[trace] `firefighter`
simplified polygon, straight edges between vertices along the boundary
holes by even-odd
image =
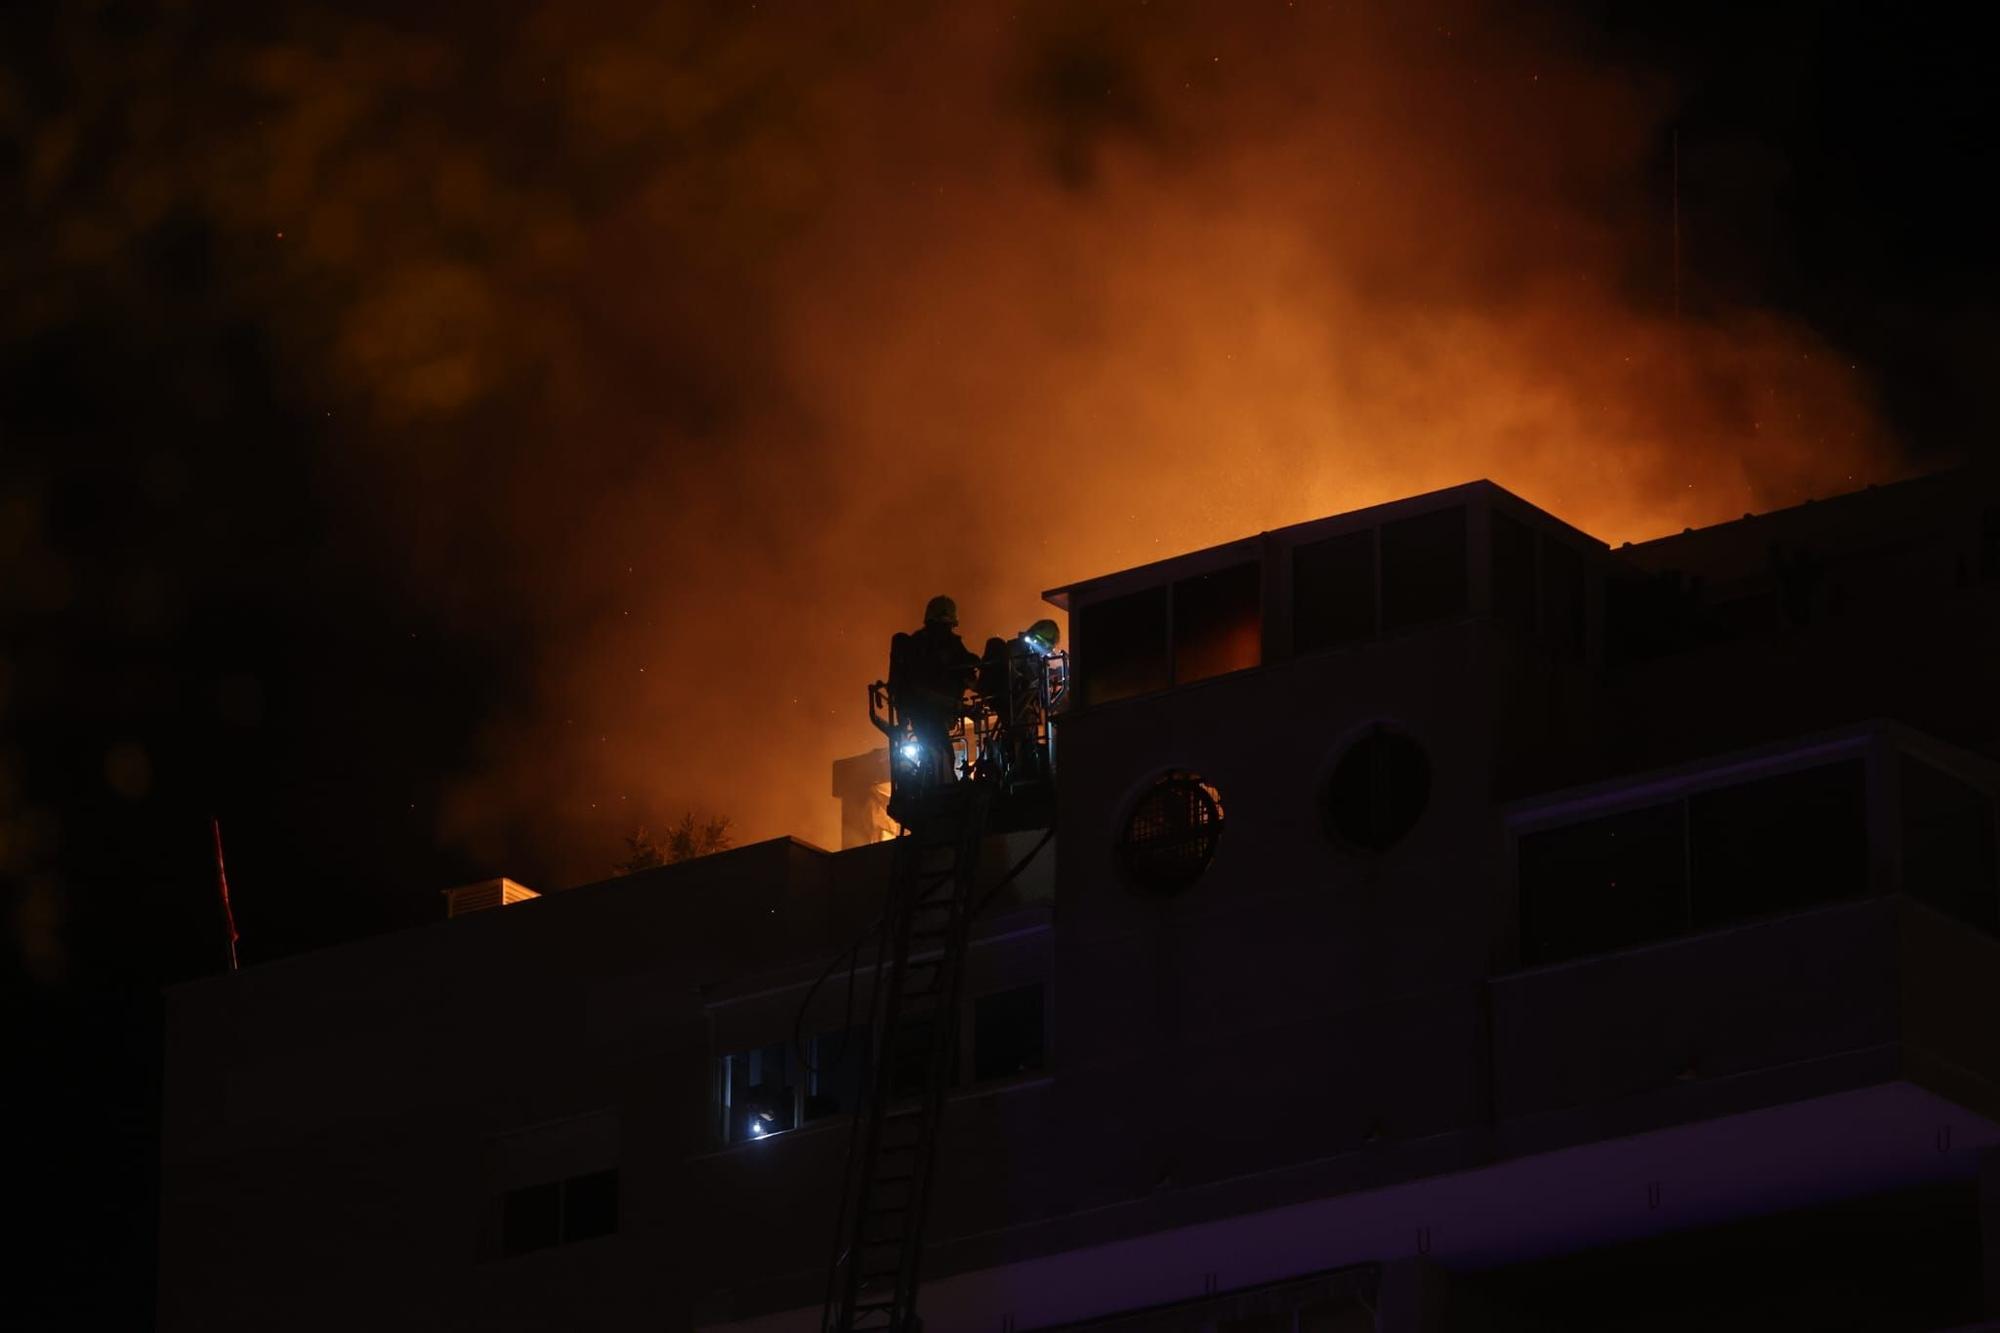
[[[1044,718],[1041,684],[1042,662],[1060,643],[1060,629],[1054,621],[1042,618],[1020,633],[1006,639],[995,637],[987,641],[981,658],[980,693],[995,718],[999,744],[997,748],[1010,777],[1023,781],[1040,776],[1039,735]]]
[[[914,634],[898,634],[892,641],[889,686],[898,714],[912,735],[901,758],[925,776],[924,785],[947,781],[953,776],[950,732],[964,711],[964,698],[980,662],[966,647],[957,632],[958,619],[955,602],[948,596],[936,596],[926,604],[923,627]],[[906,753],[908,744],[917,747],[915,754]]]

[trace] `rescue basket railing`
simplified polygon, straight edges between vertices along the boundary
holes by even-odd
[[[964,690],[940,754],[937,739],[921,737],[902,715],[886,680],[869,684],[869,721],[888,738],[892,800],[937,790],[947,783],[979,779],[994,781],[1003,792],[1049,781],[1055,772],[1057,717],[1067,703],[1070,690],[1070,661],[1066,651],[1046,654],[1018,654],[1007,657],[1004,674]]]

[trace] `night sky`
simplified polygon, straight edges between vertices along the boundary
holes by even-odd
[[[836,838],[827,763],[870,745],[861,688],[932,592],[955,593],[973,638],[1034,619],[1039,589],[1208,542],[1486,475],[1609,540],[1644,537],[1976,456],[2000,425],[1989,369],[2000,344],[1989,186],[1995,159],[1991,32],[1904,5],[1117,5],[8,5],[0,24],[0,886],[7,912],[7,1118],[43,1254],[19,1255],[0,1321],[14,1327],[140,1327],[150,1320],[159,986],[226,965],[207,820],[221,817],[246,964],[436,917],[443,887],[502,872],[547,890],[608,875],[626,833],[695,810],[730,815],[742,837]],[[1681,263],[1677,314],[1672,225],[1677,140]]]

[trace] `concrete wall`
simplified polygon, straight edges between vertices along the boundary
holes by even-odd
[[[1492,1262],[1522,1230],[1506,1210],[1541,1188],[1594,1189],[1588,1168],[1537,1176],[1537,1162],[1654,1134],[1643,1169],[1733,1140],[1674,1129],[1817,1105],[1791,1119],[1879,1174],[1945,1168],[1894,1136],[1938,1132],[1952,1105],[2000,1116],[2000,1044],[1988,1021],[2000,982],[1995,941],[1897,899],[1875,898],[1534,972],[1513,973],[1503,801],[1556,781],[1601,777],[1644,756],[1737,745],[1772,726],[1908,698],[1941,715],[1980,688],[1995,645],[1970,591],[1922,642],[1968,658],[1935,672],[1878,642],[1844,679],[1797,691],[1797,672],[1861,633],[1697,655],[1610,680],[1476,614],[1486,586],[1475,570],[1472,613],[1356,648],[1292,660],[1274,631],[1270,666],[1085,711],[1062,722],[1061,840],[994,907],[970,956],[969,994],[1044,980],[1051,1028],[1048,1073],[957,1093],[944,1132],[931,1272],[980,1310],[978,1275],[1117,1248],[1136,1301],[1166,1255],[1186,1267],[1229,1227],[1247,1279],[1265,1281],[1336,1262],[1406,1261],[1434,1219],[1480,1208],[1488,1230],[1451,1253],[1454,1262]],[[865,846],[836,855],[784,839],[177,989],[170,1004],[161,1273],[162,1329],[662,1328],[804,1310],[819,1301],[847,1135],[843,1119],[725,1148],[711,1130],[716,1054],[789,1038],[810,986],[880,911],[891,849]],[[1430,801],[1408,838],[1379,854],[1360,854],[1325,831],[1319,794],[1348,740],[1379,723],[1413,736],[1430,757]],[[1168,770],[1196,772],[1219,790],[1227,820],[1213,865],[1183,894],[1136,893],[1114,852],[1135,797]],[[616,1164],[622,1196],[617,1235],[499,1261],[495,1199],[509,1186]],[[1584,1244],[1601,1200],[1533,1237],[1543,1248]],[[1750,1206],[1755,1183],[1710,1170],[1713,1208]],[[992,839],[982,873],[995,880],[1038,835]],[[806,1009],[807,1031],[839,1026],[838,976]],[[1325,1234],[1287,1232],[1284,1209],[1317,1209]],[[1724,695],[1734,679],[1741,705],[1709,714],[1697,700]],[[1847,1115],[1847,1094],[1889,1110]],[[1957,1172],[1965,1142],[1937,1150]]]

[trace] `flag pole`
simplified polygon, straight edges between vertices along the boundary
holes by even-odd
[[[222,842],[219,827],[219,818],[212,818],[211,823],[219,892],[227,926],[230,969],[233,973],[239,966],[237,944],[239,936],[233,916],[225,870]]]

